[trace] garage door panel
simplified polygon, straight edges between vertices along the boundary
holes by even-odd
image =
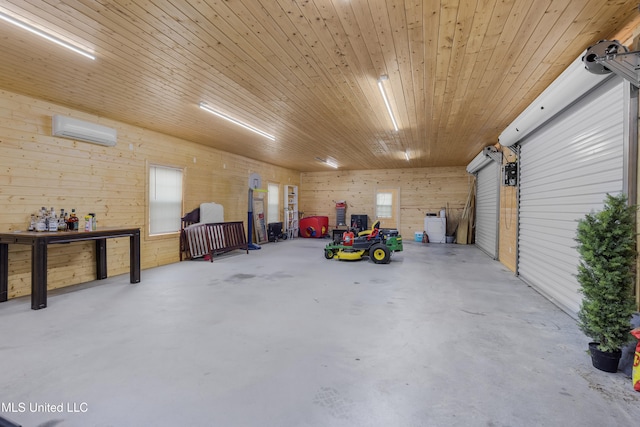
[[[571,164],[565,163],[558,167],[551,165],[548,163],[538,166],[537,170],[535,165],[526,164],[529,170],[522,170],[521,176],[527,178],[536,178],[542,181],[542,183],[555,183],[560,180],[568,178],[576,178],[582,176],[589,176],[594,167],[598,167],[602,171],[613,170],[617,169],[619,165],[614,164],[619,158],[621,154],[620,150],[607,152],[607,156],[600,157],[589,162],[581,162],[577,160],[573,160]],[[546,168],[546,172],[543,174],[540,168]],[[541,182],[536,181],[534,185],[540,185]]]
[[[584,200],[579,200],[580,195],[572,197],[560,195],[557,198],[567,198],[566,205],[551,204],[543,199],[538,199],[534,201],[530,201],[520,206],[532,210],[520,218],[532,217],[533,218],[561,218],[567,220],[572,220],[576,219],[576,214],[581,215],[585,212],[590,212],[594,205],[596,205],[603,200],[597,196],[591,195],[584,195]],[[611,187],[607,187],[607,191],[602,191],[598,194],[605,194],[612,191]]]
[[[589,212],[595,206],[602,201],[598,194],[605,194],[608,192],[612,192],[613,188],[609,187],[604,188],[592,187],[596,190],[603,190],[595,195],[583,194],[583,200],[579,200],[580,194],[570,198],[561,194],[557,196],[557,199],[567,198],[567,205],[560,205],[557,203],[549,202],[541,198],[521,204],[521,207],[528,209],[532,210],[525,213],[524,217],[532,216],[536,217],[553,215],[572,214],[570,217],[575,219],[575,213]]]
[[[527,237],[527,233],[531,233],[532,237],[546,235],[551,235],[556,236],[560,239],[571,238],[575,238],[575,231],[571,229],[578,224],[575,220],[567,221],[561,221],[553,219],[531,219],[528,221],[522,221],[523,229],[522,235]],[[546,222],[544,226],[538,225],[542,222]]]
[[[520,189],[518,251],[518,272],[522,278],[570,313],[576,314],[582,299],[575,276],[579,262],[575,239],[578,220],[591,211],[600,209],[607,193],[617,194],[622,190],[622,182],[624,139],[624,85],[621,78],[611,79],[560,114],[522,141],[520,156]]]
[[[619,153],[621,148],[614,144],[615,140],[622,138],[622,133],[608,135],[606,140],[600,140],[598,147],[589,141],[582,141],[583,143],[565,140],[561,138],[555,141],[573,145],[570,149],[560,150],[551,145],[541,143],[541,148],[548,150],[537,154],[538,158],[529,159],[528,167],[529,165],[532,171],[539,171],[541,167],[552,173],[562,172],[568,167],[572,169],[601,162],[614,157]],[[572,164],[567,164],[566,158],[571,158]],[[551,138],[551,135],[542,137]]]
[[[522,248],[537,249],[548,252],[544,255],[554,256],[561,254],[565,254],[573,256],[575,248],[566,244],[567,238],[573,240],[574,236],[566,233],[562,233],[557,230],[539,232],[535,230],[531,230],[530,232],[523,234],[523,238],[531,238],[531,243],[523,244]]]
[[[496,245],[498,233],[499,174],[500,170],[500,166],[496,161],[492,161],[477,172],[476,187],[476,227],[475,242],[478,247],[494,258],[497,256],[497,249]]]
[[[536,252],[533,256],[526,261],[523,262],[523,266],[529,266],[538,270],[538,277],[541,279],[537,286],[550,283],[562,284],[562,286],[558,286],[559,292],[564,292],[568,295],[577,290],[577,287],[575,290],[563,283],[563,277],[568,274],[574,274],[575,270],[577,270],[578,263],[568,263],[561,258],[544,254],[541,252]]]
[[[597,167],[602,178],[607,182],[613,181],[618,177],[620,165],[619,163],[621,154],[619,151],[615,156],[599,162],[594,162],[582,165],[574,163],[570,168],[566,165],[561,171],[551,171],[547,174],[523,173],[521,178],[534,180],[531,189],[541,191],[562,190],[573,187],[583,187],[589,180],[590,175],[589,171]],[[590,185],[601,185],[601,183],[593,183]]]
[[[596,183],[589,183],[591,176],[584,176],[574,179],[565,179],[560,185],[557,183],[552,183],[535,185],[528,189],[532,195],[538,197],[539,199],[548,198],[547,196],[560,197],[565,197],[591,194],[595,192],[606,191],[611,188],[615,188],[619,178],[620,170],[613,170],[599,174],[603,181]]]
[[[536,272],[536,277],[551,268],[555,270],[556,277],[553,279],[570,286],[562,286],[568,289],[574,288],[570,283],[566,283],[566,275],[574,276],[577,271],[577,266],[580,260],[574,256],[575,248],[573,251],[563,242],[553,242],[543,239],[541,239],[534,244],[523,245],[524,249],[530,252],[527,258],[521,260],[521,267],[531,266]],[[575,287],[577,290],[577,282]]]
[[[540,166],[544,166],[548,171],[554,174],[561,174],[569,166],[573,169],[588,166],[614,158],[619,154],[620,147],[613,147],[609,144],[599,148],[595,146],[589,150],[583,148],[581,151],[575,150],[569,151],[565,153],[558,152],[553,154],[553,158],[547,153],[543,159],[542,157],[539,161],[533,162],[531,158],[528,164],[533,172],[539,171]],[[572,161],[572,165],[568,165],[564,160],[565,156],[571,155]]]
[[[611,141],[622,137],[622,132],[615,132],[617,133],[606,135],[602,134],[592,135],[588,138],[568,140],[569,139],[557,138],[570,146],[563,148],[555,148],[552,152],[544,151],[538,153],[529,160],[532,167],[537,167],[542,163],[546,166],[548,170],[562,170],[566,163],[564,160],[565,156],[572,155],[573,161],[580,164],[597,162],[613,155],[621,149]]]
[[[566,271],[559,270],[548,265],[544,268],[540,268],[539,277],[539,281],[533,286],[540,292],[555,303],[563,308],[570,313],[576,313],[579,309],[581,298],[576,298],[577,288],[566,287],[565,283],[557,278],[566,275]],[[549,259],[541,259],[539,260],[532,260],[531,266],[523,265],[524,268],[536,268],[536,266],[543,265]]]
[[[620,171],[620,165],[615,168],[610,168],[606,165],[602,166],[595,164],[590,166],[591,170],[599,169],[598,177],[603,181],[597,182],[593,182],[593,174],[583,173],[581,169],[590,169],[588,168],[574,169],[563,174],[562,179],[549,179],[549,177],[537,177],[533,175],[521,178],[535,181],[528,190],[531,194],[545,196],[547,193],[554,192],[560,195],[571,194],[566,191],[574,191],[574,194],[588,194],[601,189],[606,189],[616,185],[619,179]],[[572,171],[574,176],[570,175]]]
[[[618,114],[623,108],[623,104],[619,103],[623,92],[622,80],[618,78],[613,78],[598,88],[556,117],[553,121],[562,116],[561,120],[565,123],[563,127],[554,127],[552,122],[535,131],[542,138],[538,138],[538,144],[542,144],[546,141],[560,139],[568,142],[573,141],[594,135],[598,135],[598,141],[604,135],[609,135],[615,132],[622,132],[618,129],[608,129],[600,126],[604,123],[612,123],[619,120]],[[582,102],[589,98],[593,100],[597,99],[597,105]],[[569,144],[558,149],[571,149],[573,145]],[[553,138],[544,138],[550,134]],[[553,145],[550,141],[547,145]]]

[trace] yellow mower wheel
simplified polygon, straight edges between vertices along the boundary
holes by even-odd
[[[391,254],[389,250],[386,245],[382,244],[376,244],[369,250],[370,256],[374,263],[379,264],[385,264],[390,262],[390,258]]]

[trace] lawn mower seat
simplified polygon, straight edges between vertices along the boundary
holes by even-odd
[[[375,237],[378,234],[380,226],[380,220],[376,220],[372,225],[372,228],[368,230],[364,230],[358,233],[358,237],[365,236],[369,236],[374,235],[371,237]]]

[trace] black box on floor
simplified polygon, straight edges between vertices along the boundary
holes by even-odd
[[[284,239],[283,227],[283,223],[281,222],[275,222],[273,223],[269,223],[268,226],[268,238],[269,242],[275,242],[280,239]]]

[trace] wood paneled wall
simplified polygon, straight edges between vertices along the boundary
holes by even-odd
[[[335,201],[345,200],[347,204],[347,220],[353,214],[365,214],[369,216],[369,223],[374,218],[375,208],[375,195],[377,189],[400,189],[400,210],[399,229],[405,240],[413,240],[415,232],[422,232],[424,228],[424,220],[426,213],[437,213],[443,208],[449,206],[452,218],[459,218],[467,198],[471,177],[467,173],[465,167],[434,167],[430,168],[397,169],[350,171],[309,172],[301,174],[299,207],[305,216],[318,215],[328,216],[330,228],[336,225],[336,216]]]
[[[43,206],[70,211],[74,207],[80,216],[95,211],[99,226],[136,226],[142,229],[141,265],[143,269],[179,261],[178,234],[147,237],[147,180],[149,163],[183,168],[185,172],[184,212],[190,211],[201,203],[214,201],[223,205],[225,220],[246,222],[249,174],[255,172],[261,175],[264,188],[268,182],[284,184],[299,185],[300,172],[275,166],[140,128],[104,119],[47,102],[0,90],[0,229],[4,231],[26,230],[30,215]],[[49,290],[95,279],[94,245],[90,243],[75,243],[68,245],[51,245],[49,252]],[[114,147],[107,147],[51,136],[51,117],[55,114],[64,114],[118,129],[118,144]],[[30,248],[11,244],[9,258],[9,298],[30,294]],[[108,239],[108,271],[110,276],[129,272],[129,243],[126,239]]]
[[[506,186],[500,185],[500,207],[499,230],[499,261],[512,271],[516,272],[517,254],[516,248],[517,246],[517,240],[518,218],[517,214],[518,210],[517,201],[517,187]],[[512,162],[516,161],[517,157],[512,151],[506,148],[502,148],[503,156],[503,163]]]

